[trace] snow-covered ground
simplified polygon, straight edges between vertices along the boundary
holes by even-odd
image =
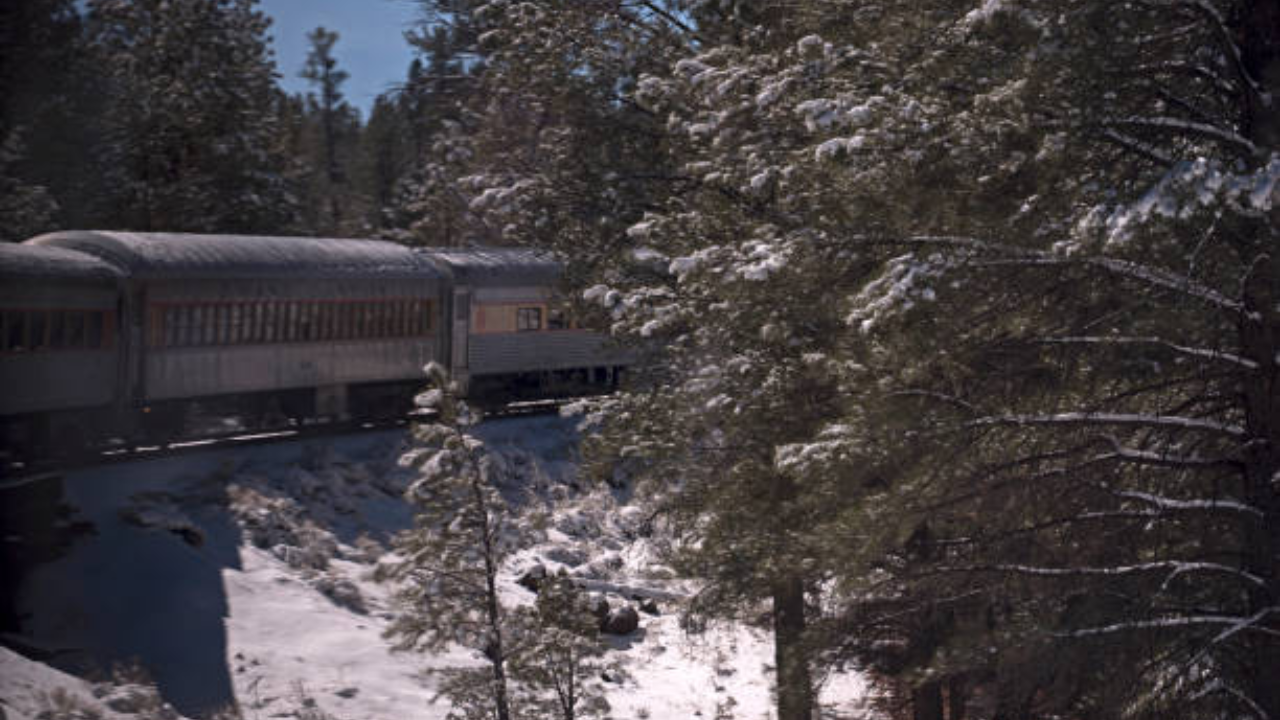
[[[444,718],[449,708],[435,698],[433,668],[473,664],[476,658],[461,649],[435,656],[391,652],[382,632],[389,620],[388,589],[371,577],[391,535],[411,522],[400,495],[410,475],[395,465],[406,438],[398,431],[204,453],[93,469],[67,475],[64,497],[95,530],[57,561],[37,568],[19,589],[18,610],[25,614],[24,640],[76,674],[106,676],[114,664],[135,661],[149,672],[165,698],[190,717],[207,716],[215,709],[236,702],[246,719],[291,717],[354,720]],[[769,718],[771,645],[766,636],[744,627],[724,626],[693,636],[680,629],[679,603],[689,587],[660,565],[640,528],[640,514],[619,491],[579,484],[574,459],[576,437],[572,420],[549,416],[490,421],[477,430],[500,453],[503,483],[543,508],[546,521],[508,565],[502,590],[510,603],[531,603],[533,595],[515,581],[533,565],[566,570],[616,606],[653,599],[658,614],[641,613],[640,629],[625,637],[610,637],[610,655],[626,672],[606,685],[613,718],[713,718],[730,709],[737,718]],[[91,684],[8,651],[0,651],[0,718],[78,717],[52,708],[59,702],[97,709],[103,718],[151,718],[119,697],[138,690],[125,681]],[[830,717],[862,717],[863,682],[856,676],[838,676],[823,690]]]

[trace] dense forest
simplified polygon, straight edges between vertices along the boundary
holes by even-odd
[[[421,245],[529,245],[552,249],[567,263],[566,290],[582,316],[642,353],[626,389],[593,407],[585,461],[600,481],[641,486],[680,571],[701,581],[689,627],[726,618],[760,623],[774,635],[779,720],[814,718],[816,689],[833,668],[856,667],[877,680],[887,714],[924,720],[975,718],[1280,718],[1280,253],[1276,182],[1280,179],[1280,2],[1265,0],[421,0],[421,22],[405,34],[420,56],[364,120],[342,99],[343,70],[332,59],[342,28],[314,31],[305,98],[278,90],[265,19],[252,0],[88,0],[30,0],[6,6],[0,79],[0,230],[7,241],[69,227],[381,237]]]

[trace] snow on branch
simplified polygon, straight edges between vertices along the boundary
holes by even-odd
[[[1255,361],[1233,354],[1215,350],[1181,345],[1156,337],[1120,336],[1065,336],[1067,337],[1044,338],[1038,342],[1048,344],[1097,344],[1102,345],[1113,344],[1118,345],[1139,344],[1156,345],[1187,355],[1231,363],[1250,370],[1255,370],[1259,367]]]
[[[1249,617],[1208,615],[1201,615],[1181,617],[1167,617],[1118,623],[1111,625],[1080,629],[1065,633],[1058,634],[1059,637],[1072,637],[1076,638],[1105,635],[1131,631],[1189,627],[1201,625],[1227,625],[1229,630],[1217,637],[1224,638],[1245,630],[1251,630],[1280,638],[1280,631],[1258,625],[1268,615],[1280,613],[1280,606],[1270,606]]]
[[[1134,491],[1111,491],[1118,497],[1137,500],[1165,510],[1224,510],[1253,515],[1260,518],[1265,517],[1265,513],[1260,509],[1236,500],[1183,500]]]
[[[1164,584],[1181,575],[1194,572],[1205,572],[1232,575],[1264,589],[1267,583],[1263,578],[1231,566],[1218,563],[1206,562],[1161,561],[1157,562],[1111,567],[1083,567],[1069,568],[1016,565],[1006,565],[951,567],[940,568],[940,572],[1000,572],[1043,577],[1126,576],[1162,571],[1170,573]]]
[[[1019,260],[1027,265],[1060,266],[1082,264],[1104,270],[1110,273],[1157,287],[1178,292],[1210,303],[1228,311],[1241,312],[1242,304],[1190,278],[1170,271],[1133,262],[1104,256],[1068,256],[960,236],[913,236],[897,241],[908,245],[931,246],[948,246],[1001,255]]]
[[[1179,118],[1158,116],[1148,117],[1132,116],[1101,121],[1102,127],[1128,127],[1163,130],[1190,134],[1204,137],[1234,146],[1252,157],[1260,157],[1264,152],[1255,144],[1243,136],[1233,131],[1223,129],[1214,125],[1184,120]]]
[[[1177,416],[1091,412],[1072,412],[1040,415],[1005,415],[980,418],[968,424],[972,426],[995,425],[1014,425],[1018,426],[1033,425],[1086,425],[1152,427],[1212,432],[1239,438],[1246,437],[1246,431],[1243,427],[1207,420]]]
[[[1134,262],[1105,257],[1094,256],[1079,259],[1082,263],[1108,271],[1112,273],[1191,296],[1218,306],[1224,309],[1237,312],[1242,309],[1242,305],[1213,289],[1196,282],[1190,278],[1157,268],[1141,265]]]

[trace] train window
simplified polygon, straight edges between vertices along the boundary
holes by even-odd
[[[306,342],[314,340],[314,326],[313,317],[314,303],[303,302],[297,304],[298,308],[298,340]]]
[[[48,348],[48,311],[40,310],[27,311],[28,331],[28,339],[31,348],[36,350]]]
[[[86,336],[87,346],[92,349],[107,348],[111,346],[111,331],[113,317],[107,313],[101,312],[92,312],[88,314],[86,328]]]
[[[533,331],[540,330],[542,326],[542,313],[541,308],[533,307],[521,307],[517,309],[516,322],[516,331]]]
[[[82,348],[85,344],[85,313],[80,311],[68,311],[66,314],[65,337],[65,343],[68,348]]]
[[[309,341],[312,328],[310,318],[310,303],[300,302],[294,303],[295,311],[294,319],[295,325],[295,335],[294,339],[298,341]]]
[[[24,311],[18,310],[6,310],[4,314],[5,320],[5,350],[13,352],[20,352],[28,349],[26,338],[26,320]]]
[[[390,321],[390,328],[389,335],[392,337],[404,337],[403,326],[404,314],[401,300],[393,300],[387,304],[388,313]]]
[[[265,340],[267,329],[267,321],[266,316],[268,303],[261,302],[253,303],[254,321],[254,329],[253,334],[254,342],[261,342]]]
[[[276,333],[277,326],[276,322],[277,310],[277,303],[273,302],[267,302],[262,305],[263,319],[263,340],[266,342],[274,342],[277,336]]]
[[[326,340],[335,340],[339,337],[337,330],[337,305],[331,302],[327,302],[322,305],[324,321],[323,323],[324,331],[324,336]]]
[[[159,344],[164,347],[175,347],[178,343],[178,308],[171,306],[165,306],[160,309],[160,326],[161,336],[159,339]]]
[[[258,333],[260,314],[258,309],[260,304],[253,302],[243,303],[241,312],[242,316],[242,323],[241,342],[244,344],[254,343],[258,341]]]
[[[407,312],[408,316],[408,325],[407,334],[411,336],[421,335],[422,303],[418,300],[412,300],[408,302]]]
[[[212,316],[215,320],[213,326],[214,332],[211,343],[215,345],[226,344],[229,325],[229,306],[224,304],[220,304],[211,307]]]
[[[345,340],[350,339],[352,322],[351,315],[351,307],[349,303],[345,302],[339,302],[335,304],[336,324],[336,339],[341,340]]]
[[[287,342],[292,341],[296,339],[297,324],[297,308],[296,303],[290,302],[286,302],[281,304],[279,336],[280,340]]]
[[[328,321],[329,317],[327,303],[317,302],[314,305],[315,339],[322,341],[326,341],[331,339],[328,332]]]
[[[192,315],[192,309],[188,306],[177,306],[173,308],[175,314],[176,322],[175,336],[176,338],[174,345],[177,347],[182,347],[190,344]]]
[[[204,321],[202,325],[203,331],[199,343],[203,345],[214,345],[217,341],[217,337],[218,327],[215,306],[205,305],[203,308]]]
[[[53,349],[61,349],[66,347],[64,335],[65,323],[65,311],[57,310],[53,310],[48,312],[49,327],[47,345]]]
[[[548,309],[547,318],[547,330],[562,330],[568,327],[567,317],[564,311],[560,309]]]
[[[191,306],[189,310],[189,331],[184,345],[189,346],[201,345],[204,341],[205,315],[204,308],[201,306]]]
[[[370,338],[374,337],[374,322],[375,312],[374,303],[367,303],[361,303],[361,321],[358,330],[358,336],[364,338]]]
[[[228,308],[229,325],[227,335],[227,342],[234,345],[242,342],[241,332],[242,330],[242,323],[241,306],[238,304],[230,304]]]

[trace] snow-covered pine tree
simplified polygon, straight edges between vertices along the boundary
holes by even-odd
[[[523,718],[536,719],[583,720],[608,717],[610,706],[605,697],[603,677],[621,678],[619,666],[604,657],[607,649],[600,636],[598,618],[592,614],[584,592],[562,571],[546,578],[539,587],[535,607],[523,609],[526,630],[519,653],[512,658],[512,674],[519,682],[520,711]]]
[[[499,595],[498,572],[520,533],[512,509],[493,485],[484,443],[466,430],[479,419],[458,396],[443,367],[433,362],[426,369],[431,386],[417,398],[418,407],[436,412],[435,420],[414,425],[415,446],[400,461],[421,471],[405,495],[415,509],[414,527],[395,539],[396,559],[379,567],[379,578],[399,582],[393,596],[400,611],[386,631],[400,650],[438,650],[456,642],[483,655],[488,667],[448,670],[439,690],[454,703],[456,718],[510,720],[513,716],[508,665],[520,616],[504,605]]]
[[[192,0],[181,2],[158,0],[88,0],[87,26],[98,66],[105,75],[101,88],[108,98],[102,112],[104,166],[112,169],[110,211],[102,225],[142,230],[225,232],[273,230],[289,220],[293,210],[280,175],[283,160],[274,154],[274,67],[266,35],[270,20],[256,8],[256,0]]]
[[[883,210],[847,230],[848,243],[868,254],[891,250],[880,274],[851,297],[849,355],[860,363],[857,404],[863,416],[840,441],[849,475],[873,468],[886,486],[826,532],[845,539],[848,649],[859,659],[910,680],[921,717],[942,717],[942,686],[952,683],[949,706],[977,716],[1044,715],[1170,717],[1275,717],[1277,706],[1280,497],[1277,486],[1277,327],[1275,243],[1276,113],[1271,108],[1280,24],[1274,4],[1224,1],[1147,3],[989,2],[966,7],[930,4],[875,15],[874,27],[916,28],[915,41],[892,47],[830,29],[812,42],[831,43],[848,58],[865,52],[888,77],[869,88],[854,73],[828,75],[845,88],[800,109],[855,211]],[[868,116],[865,106],[898,94],[915,102],[915,116]],[[869,133],[909,138],[893,165],[876,159],[886,146]],[[837,472],[840,465],[815,455],[814,471]]]

